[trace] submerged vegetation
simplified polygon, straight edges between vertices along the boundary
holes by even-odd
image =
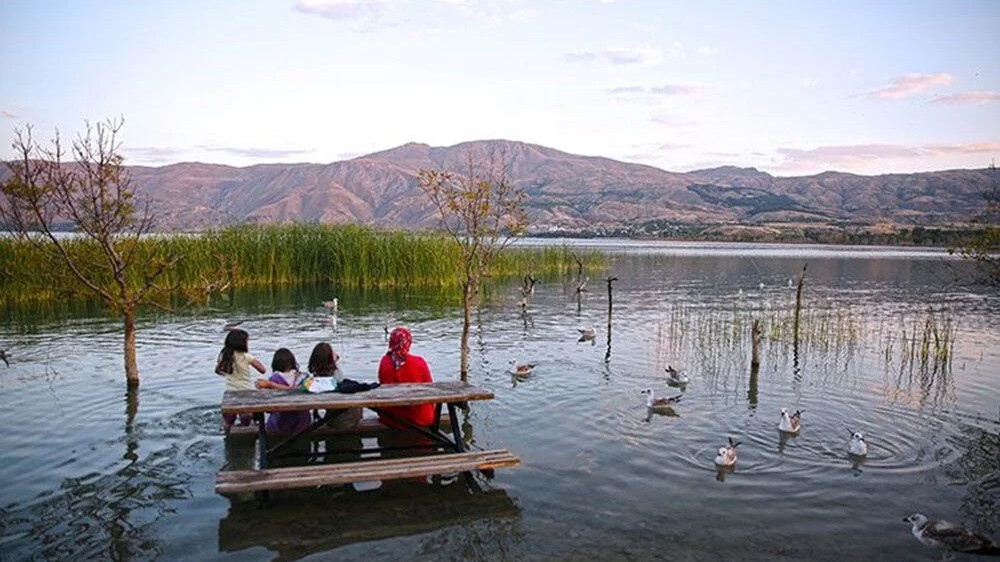
[[[354,289],[411,287],[422,288],[458,289],[459,250],[450,239],[440,235],[387,231],[358,226],[313,225],[241,226],[187,235],[155,235],[140,239],[135,250],[144,260],[154,261],[165,255],[182,255],[174,269],[164,275],[159,288],[164,302],[173,295],[204,296],[220,290],[285,286],[307,283]],[[7,306],[30,302],[70,299],[83,300],[87,295],[67,278],[66,283],[50,284],[34,273],[43,267],[50,267],[45,256],[30,244],[11,238],[0,238],[0,288]],[[521,277],[531,272],[540,276],[563,275],[577,267],[576,256],[568,249],[560,247],[515,248],[498,257],[488,274],[493,278]],[[85,258],[99,250],[91,241],[80,237],[65,244],[69,252]],[[603,265],[599,254],[583,255],[586,267],[597,268]],[[135,276],[127,281],[139,286],[144,280]]]

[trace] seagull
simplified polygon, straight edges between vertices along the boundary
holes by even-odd
[[[509,371],[514,375],[520,377],[525,377],[531,374],[536,364],[532,363],[521,364],[517,363],[516,359],[512,359],[510,362],[510,366]]]
[[[762,282],[760,282],[759,285],[759,290],[763,290],[765,288],[765,284]]]
[[[788,283],[788,288],[794,288],[794,283],[792,278],[789,278]]]
[[[596,329],[592,326],[587,326],[585,327],[578,328],[579,334],[580,332],[579,342],[595,340],[596,336]]]
[[[651,411],[664,412],[681,401],[683,395],[679,395],[672,397],[666,397],[656,398],[652,389],[650,388],[645,388],[640,392],[647,395],[647,408],[651,410]]]
[[[688,384],[689,380],[685,374],[675,369],[668,365],[665,369],[667,376],[667,384],[671,386],[682,386]]]
[[[336,313],[338,309],[338,298],[334,298],[329,301],[325,301],[322,303],[325,308],[332,311],[334,313]]]
[[[9,359],[6,350],[0,350],[0,361],[1,359],[8,368],[9,366]]]
[[[729,445],[724,447],[719,447],[718,454],[714,461],[715,465],[725,467],[734,466],[737,461],[736,447],[737,447],[742,443],[738,441],[734,441],[730,436],[728,439]]]
[[[224,325],[224,331],[230,331],[235,329],[243,323],[242,319],[241,321],[236,321],[230,322]]]
[[[852,432],[848,447],[849,454],[856,456],[862,457],[867,455],[868,449],[867,444],[862,433],[860,432]]]
[[[961,526],[943,520],[929,521],[926,516],[920,513],[913,513],[902,520],[912,524],[911,532],[920,542],[927,546],[949,549],[960,552],[995,555],[1000,555],[1000,547],[989,538],[981,534],[970,531]]]
[[[781,408],[781,420],[778,428],[781,432],[793,434],[798,434],[801,428],[801,413],[805,410],[796,410],[793,414],[789,415],[786,408]]]

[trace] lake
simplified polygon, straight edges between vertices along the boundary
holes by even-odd
[[[970,265],[933,249],[614,241],[525,241],[572,244],[608,253],[609,271],[592,273],[578,299],[576,278],[543,279],[526,310],[520,306],[519,282],[493,287],[473,326],[470,382],[494,390],[496,400],[473,404],[461,421],[471,443],[481,448],[508,448],[522,459],[522,467],[498,470],[493,479],[445,478],[277,492],[265,508],[244,497],[230,499],[213,493],[216,472],[250,463],[252,445],[222,438],[219,407],[224,382],[212,372],[227,321],[242,320],[253,352],[266,364],[277,347],[290,347],[304,366],[314,343],[329,340],[340,353],[345,374],[358,380],[375,380],[387,325],[406,324],[414,333],[413,352],[426,357],[437,381],[458,379],[461,312],[453,300],[434,293],[337,290],[317,287],[245,292],[178,315],[148,314],[139,321],[138,350],[142,384],[137,403],[126,398],[119,324],[91,306],[32,316],[3,311],[0,340],[12,363],[0,367],[0,441],[4,462],[0,464],[0,560],[228,560],[936,560],[941,556],[919,545],[901,519],[912,512],[955,521],[996,537],[1000,523],[1000,292],[967,283]],[[712,459],[730,437],[741,442],[736,470],[717,472]],[[801,434],[788,438],[777,431],[780,408],[804,410]],[[666,416],[649,413],[643,389],[683,399]],[[763,327],[760,370],[751,377],[749,331],[755,318]],[[864,460],[847,455],[849,430],[865,432],[871,450]],[[538,364],[532,376],[519,381],[506,371],[511,358]],[[665,367],[681,368],[691,380],[683,390],[666,385]],[[795,336],[795,286],[804,265],[803,308]],[[338,297],[338,316],[329,316],[320,303]],[[608,277],[613,276],[613,305],[608,333]],[[583,326],[595,327],[595,340],[577,341]]]

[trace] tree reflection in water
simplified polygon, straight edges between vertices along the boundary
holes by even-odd
[[[965,486],[966,492],[962,500],[961,511],[971,519],[972,526],[982,532],[990,534],[1000,531],[1000,431],[1000,420],[997,420],[992,431],[966,424],[959,425],[961,432],[948,440],[957,450],[966,451],[955,462],[947,466],[945,470],[952,479],[951,484]]]
[[[157,560],[162,552],[155,526],[177,500],[190,499],[191,495],[188,487],[190,476],[182,465],[183,457],[177,449],[178,445],[143,457],[139,454],[140,440],[144,427],[136,422],[138,395],[133,392],[125,395],[126,414],[124,432],[117,440],[125,445],[122,455],[123,466],[107,474],[87,474],[77,478],[67,478],[53,494],[23,506],[12,504],[0,510],[0,530],[5,538],[2,559],[92,560],[99,559],[122,560]],[[185,453],[198,454],[199,443],[195,442]]]

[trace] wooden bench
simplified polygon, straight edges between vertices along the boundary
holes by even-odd
[[[288,467],[259,470],[219,472],[215,489],[217,493],[224,494],[350,483],[354,482],[390,480],[516,466],[520,464],[520,459],[505,449],[456,453],[331,464]]]
[[[321,437],[335,435],[349,435],[353,434],[374,435],[391,429],[376,418],[362,418],[355,426],[343,428],[322,426],[310,433],[310,437]],[[257,438],[259,430],[255,425],[245,426],[233,425],[228,436],[242,438]],[[450,428],[450,418],[447,413],[443,413],[440,422],[442,428]],[[276,431],[269,431],[268,435],[283,436],[288,434]]]

